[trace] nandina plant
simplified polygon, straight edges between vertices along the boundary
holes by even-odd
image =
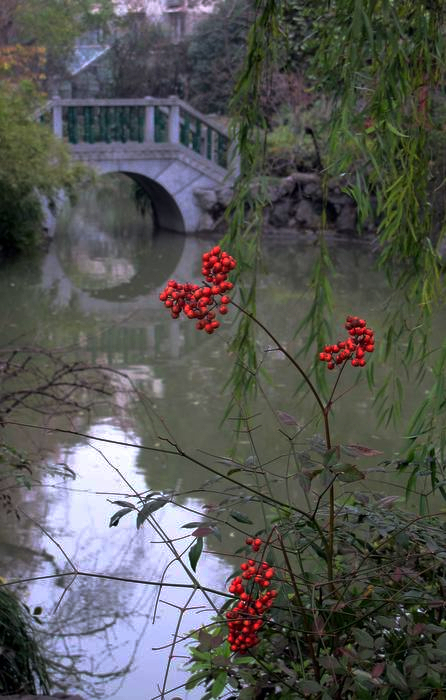
[[[205,537],[216,534],[220,523],[230,517],[243,525],[252,522],[239,511],[228,509],[232,504],[251,501],[263,510],[265,526],[254,533],[246,533],[245,546],[234,554],[244,557],[227,586],[226,602],[210,627],[196,632],[197,643],[191,647],[190,678],[185,688],[204,687],[202,699],[223,697],[244,700],[261,698],[388,699],[444,697],[446,670],[446,621],[444,601],[446,590],[446,533],[442,524],[433,517],[411,515],[395,509],[396,498],[379,494],[335,492],[338,484],[350,484],[366,478],[356,460],[382,454],[361,445],[344,445],[333,440],[330,419],[340,379],[348,367],[363,368],[374,349],[374,333],[363,318],[349,314],[344,325],[348,336],[321,348],[318,357],[335,376],[326,401],[311,379],[308,371],[289,353],[264,324],[227,295],[234,285],[227,278],[237,262],[217,245],[203,255],[202,285],[170,280],[160,298],[176,320],[182,314],[196,321],[196,328],[211,334],[220,327],[215,314],[226,314],[231,305],[262,329],[297,371],[315,401],[323,427],[324,437],[314,436],[305,452],[300,451],[297,424],[291,416],[282,413],[283,423],[293,429],[286,435],[308,507],[279,499],[270,475],[258,460],[243,465],[232,459],[225,479],[238,490],[209,512],[206,521],[183,526],[193,528],[189,559],[194,576]],[[138,513],[138,524],[161,505],[151,497]],[[215,473],[219,473],[173,444],[178,454]],[[245,431],[255,443],[250,418],[244,418]],[[243,470],[244,482],[233,476]]]

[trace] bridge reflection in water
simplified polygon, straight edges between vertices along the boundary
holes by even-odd
[[[149,362],[155,357],[176,358],[190,346],[189,338],[194,329],[191,323],[172,322],[169,315],[159,301],[159,295],[171,277],[181,280],[200,280],[200,258],[206,242],[193,236],[186,236],[167,231],[155,231],[149,216],[143,217],[136,212],[129,185],[123,178],[102,178],[97,191],[84,193],[75,207],[67,206],[60,216],[53,244],[44,261],[42,286],[51,293],[52,303],[56,309],[70,308],[77,315],[94,319],[91,325],[93,331],[78,330],[78,324],[72,324],[69,339],[66,328],[53,326],[51,342],[55,347],[77,346],[84,359],[87,353],[89,361],[118,366],[138,365]]]

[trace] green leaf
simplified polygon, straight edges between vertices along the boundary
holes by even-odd
[[[331,469],[332,473],[338,474],[338,478],[340,481],[348,483],[364,479],[365,477],[364,473],[357,469],[355,465],[349,464],[339,464],[332,468]]]
[[[201,522],[200,522],[196,521],[198,522],[193,522],[185,524],[180,527],[185,528],[190,528],[190,529],[199,527],[203,525],[205,523]]]
[[[190,690],[194,688],[198,685],[208,677],[209,673],[208,671],[200,671],[189,678],[185,685],[186,690]]]
[[[338,446],[336,446],[330,449],[331,450],[326,451],[323,457],[323,463],[325,467],[329,467],[337,463],[339,459],[339,450]]]
[[[401,138],[409,138],[409,135],[403,133],[397,129],[394,125],[389,122],[387,122],[387,126],[390,131],[395,135],[400,137]]]
[[[367,632],[361,629],[355,629],[353,632],[356,641],[360,647],[372,649],[374,648],[374,640],[372,636]]]
[[[203,537],[198,537],[194,545],[190,548],[189,553],[189,559],[191,567],[195,573],[197,564],[202,552],[203,548]]]
[[[238,511],[234,510],[230,510],[230,516],[235,520],[238,522],[246,524],[253,524],[252,520],[242,513]]]
[[[316,693],[320,692],[322,689],[321,685],[317,682],[313,680],[302,680],[297,683],[298,690],[305,694],[309,694]]]
[[[391,663],[387,663],[386,674],[387,678],[391,684],[393,686],[401,690],[409,690],[407,685],[404,677],[398,669],[395,664]]]
[[[137,520],[137,529],[139,529],[143,523],[152,513],[161,508],[169,502],[169,499],[164,497],[160,497],[146,503],[138,513]]]
[[[133,506],[131,507],[126,507],[121,509],[112,515],[110,519],[109,526],[109,527],[113,527],[117,526],[121,518],[122,517],[129,512],[134,509]]]
[[[221,694],[226,686],[227,678],[227,672],[221,671],[217,676],[212,686],[211,691],[213,698],[218,698]]]

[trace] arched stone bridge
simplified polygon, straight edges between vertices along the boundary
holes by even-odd
[[[93,167],[103,174],[121,172],[136,180],[148,193],[151,199],[157,226],[190,234],[199,230],[202,212],[194,195],[194,190],[213,189],[232,184],[238,173],[238,163],[225,130],[215,122],[175,97],[163,99],[149,97],[141,99],[66,99],[54,98],[49,105],[54,133],[69,143],[75,158]]]

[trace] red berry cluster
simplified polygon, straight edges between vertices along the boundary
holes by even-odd
[[[264,617],[267,610],[273,605],[274,599],[277,595],[277,590],[264,591],[270,584],[275,572],[274,568],[264,561],[258,564],[253,559],[249,559],[241,565],[242,575],[234,578],[229,587],[229,592],[238,596],[241,600],[226,615],[229,630],[228,639],[232,651],[245,654],[248,649],[259,643],[258,633],[265,623]],[[247,538],[247,544],[251,544],[254,551],[258,551],[262,541],[258,539]],[[257,594],[253,589],[252,583],[250,593],[247,593],[243,585],[244,581],[251,581],[258,585]]]
[[[197,319],[196,328],[200,330],[204,329],[208,334],[212,334],[219,326],[220,322],[216,319],[216,307],[221,315],[228,314],[228,306],[230,298],[227,294],[234,286],[227,279],[229,272],[236,267],[236,261],[227,253],[221,250],[220,246],[215,246],[209,251],[204,253],[202,257],[202,272],[206,282],[201,286],[190,283],[181,284],[174,280],[170,280],[159,298],[167,308],[170,308],[172,317],[177,319],[182,311],[189,319]],[[220,296],[219,302],[215,301],[215,296]]]
[[[374,350],[374,331],[367,327],[366,321],[356,316],[349,315],[346,319],[345,328],[348,330],[349,336],[345,341],[339,341],[333,345],[328,345],[324,347],[324,351],[319,354],[319,359],[324,362],[328,363],[328,369],[334,369],[336,365],[340,365],[350,358],[351,365],[363,367],[367,364],[364,358],[366,352],[372,353]]]

